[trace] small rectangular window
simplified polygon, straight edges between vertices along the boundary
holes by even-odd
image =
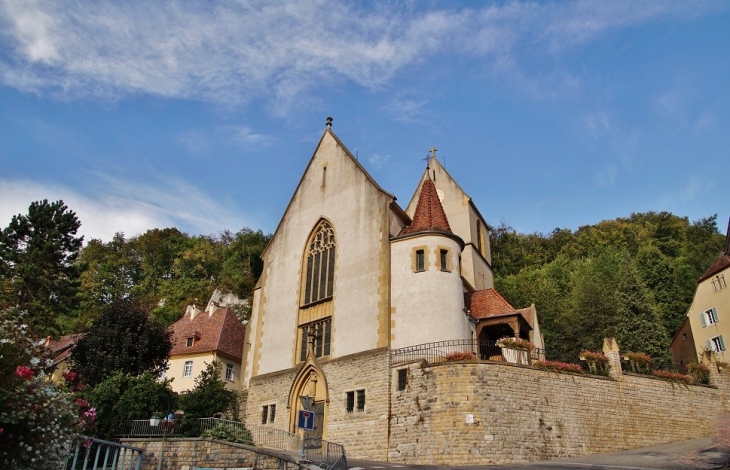
[[[276,406],[277,405],[273,404],[269,406],[269,421],[270,423],[274,423],[276,414]]]
[[[348,391],[350,392],[346,392],[346,412],[351,414],[354,410],[354,398],[355,396],[354,391]]]
[[[416,271],[424,271],[425,269],[425,254],[424,250],[417,250],[416,253]]]
[[[184,365],[184,371],[183,375],[184,377],[188,377],[191,376],[192,372],[193,361],[186,361]]]
[[[441,249],[440,252],[440,269],[443,271],[448,271],[448,250]]]
[[[230,363],[226,365],[225,379],[229,381],[233,380],[234,369],[234,365]]]
[[[265,404],[262,408],[261,420],[261,424],[265,424],[267,423],[268,413],[268,406],[266,405]]]
[[[408,370],[406,369],[401,369],[396,372],[398,372],[397,389],[398,391],[402,391],[406,389],[407,381],[407,374]]]
[[[195,339],[191,337],[186,339],[186,347],[190,347],[193,346],[194,340]]]
[[[365,407],[365,390],[358,390],[357,393],[357,411],[364,411]]]

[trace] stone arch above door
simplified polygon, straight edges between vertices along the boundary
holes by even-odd
[[[297,433],[297,416],[302,407],[299,397],[307,395],[313,397],[313,402],[322,412],[319,423],[319,437],[326,438],[327,410],[330,402],[328,392],[327,380],[325,375],[310,350],[305,361],[291,386],[288,401],[289,414],[290,418],[289,428],[290,432]]]

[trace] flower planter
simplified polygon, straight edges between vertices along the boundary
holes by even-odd
[[[528,351],[518,349],[502,348],[502,355],[506,362],[517,364],[521,364],[525,365],[529,364],[528,359]]]

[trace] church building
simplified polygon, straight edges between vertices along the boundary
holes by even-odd
[[[516,310],[494,290],[488,226],[474,202],[442,166],[432,149],[428,164],[408,205],[403,209],[392,194],[382,189],[332,131],[332,119],[328,118],[326,128],[267,248],[263,252],[264,269],[255,289],[243,354],[243,386],[248,388],[247,422],[297,433],[296,414],[302,408],[300,397],[310,397],[316,418],[314,436],[346,445],[348,457],[387,460],[392,401],[407,381],[406,372],[391,366],[393,350],[446,341],[492,342],[504,337],[522,338],[543,349],[543,342],[534,305]]]

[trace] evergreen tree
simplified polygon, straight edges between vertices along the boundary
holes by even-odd
[[[195,380],[195,387],[191,392],[180,396],[180,406],[184,412],[182,430],[185,435],[195,435],[199,432],[198,419],[230,412],[235,416],[237,412],[237,396],[235,392],[226,388],[225,384],[221,379],[221,372],[222,368],[220,362],[215,360],[210,363],[206,363],[206,367]]]
[[[668,347],[670,340],[661,318],[654,304],[654,299],[639,277],[637,270],[628,257],[622,262],[620,281],[617,287],[618,301],[616,315],[616,325],[615,336],[621,349],[625,351],[642,352],[648,354],[660,365],[671,363]]]
[[[61,200],[51,203],[44,200],[31,203],[27,215],[17,215],[13,217],[8,227],[0,231],[0,308],[18,307],[28,311],[30,324],[37,336],[59,333],[59,317],[69,317],[77,306],[78,274],[74,263],[83,244],[83,237],[75,237],[81,224],[76,215]]]

